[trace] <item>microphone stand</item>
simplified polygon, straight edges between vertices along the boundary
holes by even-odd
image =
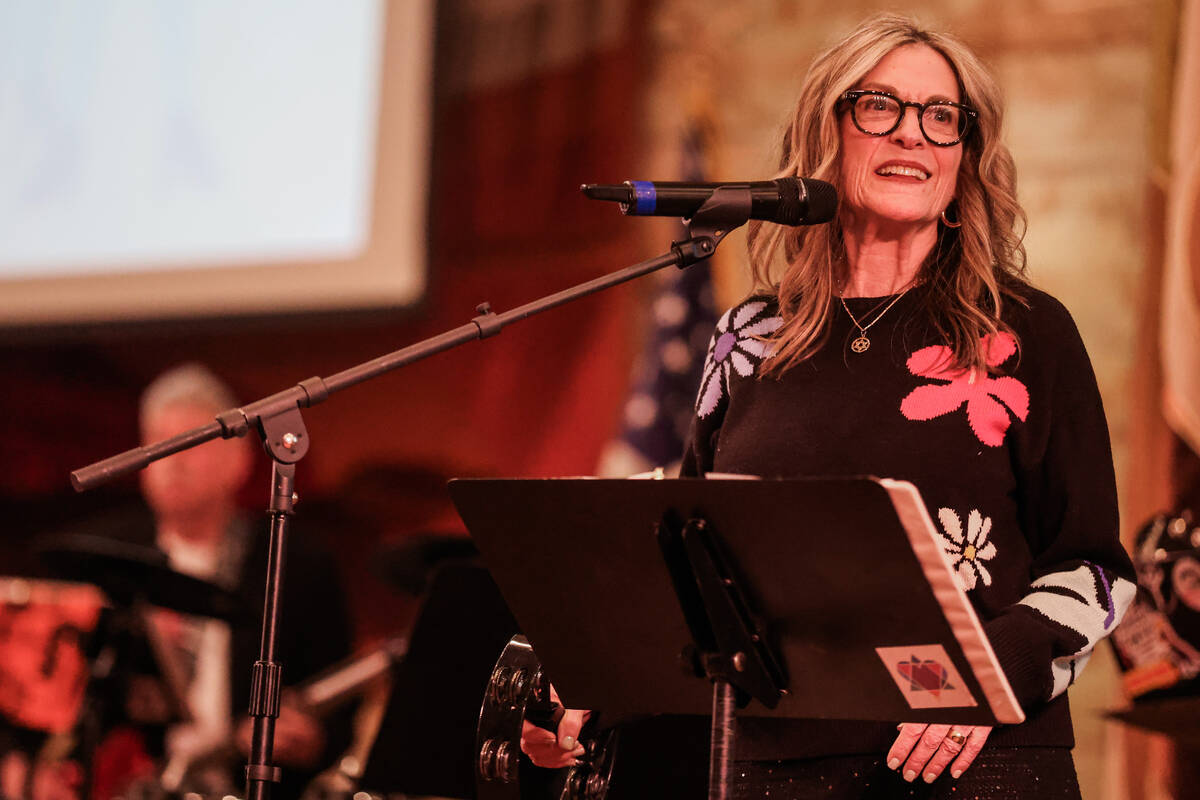
[[[667,253],[534,301],[497,315],[486,301],[477,306],[478,315],[467,324],[327,377],[311,377],[288,389],[216,415],[215,421],[164,440],[132,449],[71,472],[71,483],[77,491],[84,491],[140,469],[157,460],[214,439],[244,436],[254,427],[273,463],[269,509],[270,527],[269,552],[259,660],[253,665],[249,714],[253,721],[251,754],[246,768],[247,800],[265,800],[270,797],[272,783],[280,781],[281,769],[273,764],[274,726],[279,712],[282,666],[275,659],[287,541],[295,501],[295,466],[309,450],[309,438],[299,409],[321,403],[331,394],[475,339],[484,339],[497,334],[509,324],[672,265],[683,269],[711,256],[728,233],[751,219],[751,193],[748,187],[723,186],[715,190],[687,224],[688,238],[673,243]]]

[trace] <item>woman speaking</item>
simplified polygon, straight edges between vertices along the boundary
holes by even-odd
[[[755,293],[723,315],[711,341],[682,474],[741,473],[767,477],[876,475],[911,481],[922,493],[956,574],[977,612],[1028,721],[998,728],[815,720],[741,719],[738,728],[734,796],[742,798],[1078,798],[1079,790],[1070,751],[1073,737],[1066,693],[1100,639],[1112,632],[1135,592],[1130,563],[1119,542],[1116,491],[1106,423],[1092,368],[1074,323],[1063,305],[1026,281],[1013,160],[1000,139],[1002,112],[998,88],[975,56],[959,41],[892,14],[873,17],[814,60],[783,138],[779,177],[814,177],[834,184],[841,200],[836,219],[828,225],[794,228],[752,222],[748,236]],[[525,743],[537,761],[570,756],[578,715],[569,715],[556,740]]]

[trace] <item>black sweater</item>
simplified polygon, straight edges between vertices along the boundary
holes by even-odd
[[[695,477],[710,472],[751,474],[766,477],[873,475],[911,481],[920,490],[943,539],[944,547],[1028,718],[1024,724],[995,730],[988,742],[994,745],[1073,746],[1066,692],[1099,640],[1112,631],[1135,593],[1131,563],[1119,542],[1116,491],[1107,427],[1092,367],[1067,309],[1046,293],[1025,289],[1028,305],[1010,303],[1004,317],[1017,336],[1001,333],[988,339],[988,375],[974,375],[951,368],[947,349],[926,321],[927,290],[920,286],[903,297],[865,332],[872,345],[863,353],[852,352],[850,342],[860,334],[839,302],[835,307],[829,337],[817,354],[777,378],[759,378],[758,368],[771,349],[759,339],[782,324],[774,298],[757,296],[729,310],[718,323],[709,350],[682,472]],[[895,736],[895,725],[831,721],[742,720],[738,757],[781,758],[840,753],[884,753]],[[887,304],[885,298],[854,298],[846,303],[862,325]]]

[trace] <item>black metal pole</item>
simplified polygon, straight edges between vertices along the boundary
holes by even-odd
[[[285,572],[287,536],[296,496],[294,487],[295,465],[273,461],[269,549],[259,658],[253,668],[249,713],[253,725],[250,757],[246,770],[246,797],[250,800],[265,800],[270,797],[271,784],[280,780],[281,770],[273,764],[274,725],[279,712],[282,666],[275,661],[277,632],[281,619],[281,598]]]
[[[709,800],[727,800],[732,783],[730,775],[734,756],[734,714],[736,705],[735,688],[729,682],[717,679],[713,683],[713,696],[710,751]]]

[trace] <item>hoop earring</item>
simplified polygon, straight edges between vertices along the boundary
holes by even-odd
[[[962,220],[956,220],[952,222],[946,215],[946,210],[944,209],[940,215],[940,219],[943,225],[944,225],[948,228],[955,229],[960,228],[962,224]]]

